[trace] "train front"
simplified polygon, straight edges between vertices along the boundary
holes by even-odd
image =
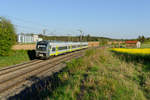
[[[47,41],[39,41],[38,43],[37,41],[36,48],[36,57],[39,58],[48,58],[49,56],[49,42]]]

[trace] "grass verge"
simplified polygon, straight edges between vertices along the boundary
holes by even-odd
[[[135,67],[138,66],[140,70],[141,66],[142,67],[140,64],[135,66],[133,63],[126,63],[125,61],[121,60],[115,56],[111,55],[113,54],[107,50],[97,49],[92,49],[87,51],[84,57],[79,59],[75,59],[68,63],[66,69],[65,67],[64,71],[59,74],[58,75],[60,82],[61,80],[61,85],[60,85],[50,94],[49,95],[49,99],[52,100],[145,100],[150,98],[148,97],[150,92],[145,92],[146,90],[145,91],[139,83],[143,80],[141,72]],[[150,87],[147,84],[148,88]]]
[[[13,65],[27,61],[31,60],[30,59],[29,54],[28,56],[28,51],[22,50],[16,50],[18,51],[14,51],[13,50],[12,55],[8,56],[0,56],[0,68],[8,66]]]
[[[142,90],[144,94],[147,98],[149,100],[150,100],[150,61],[149,63],[150,59],[150,55],[136,54],[124,53],[113,51],[113,54],[122,61],[126,62],[127,63],[132,63],[134,66],[134,68],[136,72],[136,75],[135,73],[136,78],[134,78],[137,83]]]

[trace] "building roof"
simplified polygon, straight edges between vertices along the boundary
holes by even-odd
[[[139,41],[125,41],[126,44],[135,44]]]

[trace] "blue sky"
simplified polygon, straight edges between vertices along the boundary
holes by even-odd
[[[86,35],[89,34],[95,36],[102,36],[114,38],[136,38],[140,35],[143,35],[150,38],[150,0],[0,0],[0,16],[4,16],[12,21],[13,24],[15,24],[16,29],[18,33],[23,32],[30,32],[41,33],[43,29],[47,29],[46,33],[48,34],[55,35],[78,35],[80,34],[78,30],[79,29],[83,30]]]

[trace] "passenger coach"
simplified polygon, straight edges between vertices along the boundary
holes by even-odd
[[[77,50],[84,49],[84,48],[88,48],[88,42],[57,42],[43,41],[39,41],[38,43],[37,41],[36,48],[36,57],[45,58],[50,58],[48,57],[53,56],[65,53],[70,52]]]

